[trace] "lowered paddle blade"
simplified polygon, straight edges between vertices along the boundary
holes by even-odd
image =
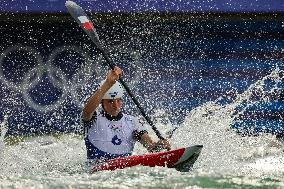
[[[182,156],[179,160],[178,163],[177,161],[173,167],[177,170],[182,172],[186,172],[191,171],[194,164],[198,158],[203,147],[203,145],[196,145],[186,148]]]

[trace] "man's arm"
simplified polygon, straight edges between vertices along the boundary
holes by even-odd
[[[90,121],[92,117],[95,110],[97,109],[101,102],[102,98],[104,95],[113,84],[109,82],[106,80],[95,92],[86,102],[83,109],[82,115],[82,119],[85,121]]]
[[[85,121],[90,121],[93,115],[95,110],[97,109],[101,102],[104,95],[113,85],[122,73],[122,71],[120,68],[116,67],[115,66],[114,70],[110,70],[107,75],[107,77],[105,81],[95,92],[86,102],[83,109],[82,115],[82,119]]]

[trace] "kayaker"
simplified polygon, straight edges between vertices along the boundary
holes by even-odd
[[[155,152],[163,150],[163,149],[170,150],[171,146],[167,140],[161,140],[154,142],[147,131],[142,120],[130,115],[121,112],[122,102],[123,102],[122,98],[124,90],[122,85],[117,81],[122,73],[122,71],[119,67],[115,67],[113,70],[109,70],[105,80],[100,85],[98,89],[89,97],[84,106],[82,113],[82,120],[85,130],[85,143],[87,151],[87,159],[91,162],[93,162],[131,155],[136,141],[138,141],[150,152]],[[99,108],[101,104],[101,111]]]

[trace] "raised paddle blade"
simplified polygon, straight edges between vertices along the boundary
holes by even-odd
[[[103,47],[99,39],[99,37],[97,33],[93,23],[91,20],[81,7],[74,2],[72,1],[66,1],[65,5],[67,9],[70,14],[76,21],[86,33],[95,44],[96,45],[98,49],[103,50]]]

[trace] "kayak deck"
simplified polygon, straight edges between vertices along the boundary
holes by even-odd
[[[203,147],[202,145],[196,145],[185,148],[181,148],[169,151],[156,153],[152,153],[141,155],[136,155],[112,159],[100,164],[93,167],[91,172],[101,171],[106,170],[113,170],[136,166],[146,166],[153,167],[158,166],[162,167],[175,168],[180,171],[188,171],[193,165],[197,159]]]

